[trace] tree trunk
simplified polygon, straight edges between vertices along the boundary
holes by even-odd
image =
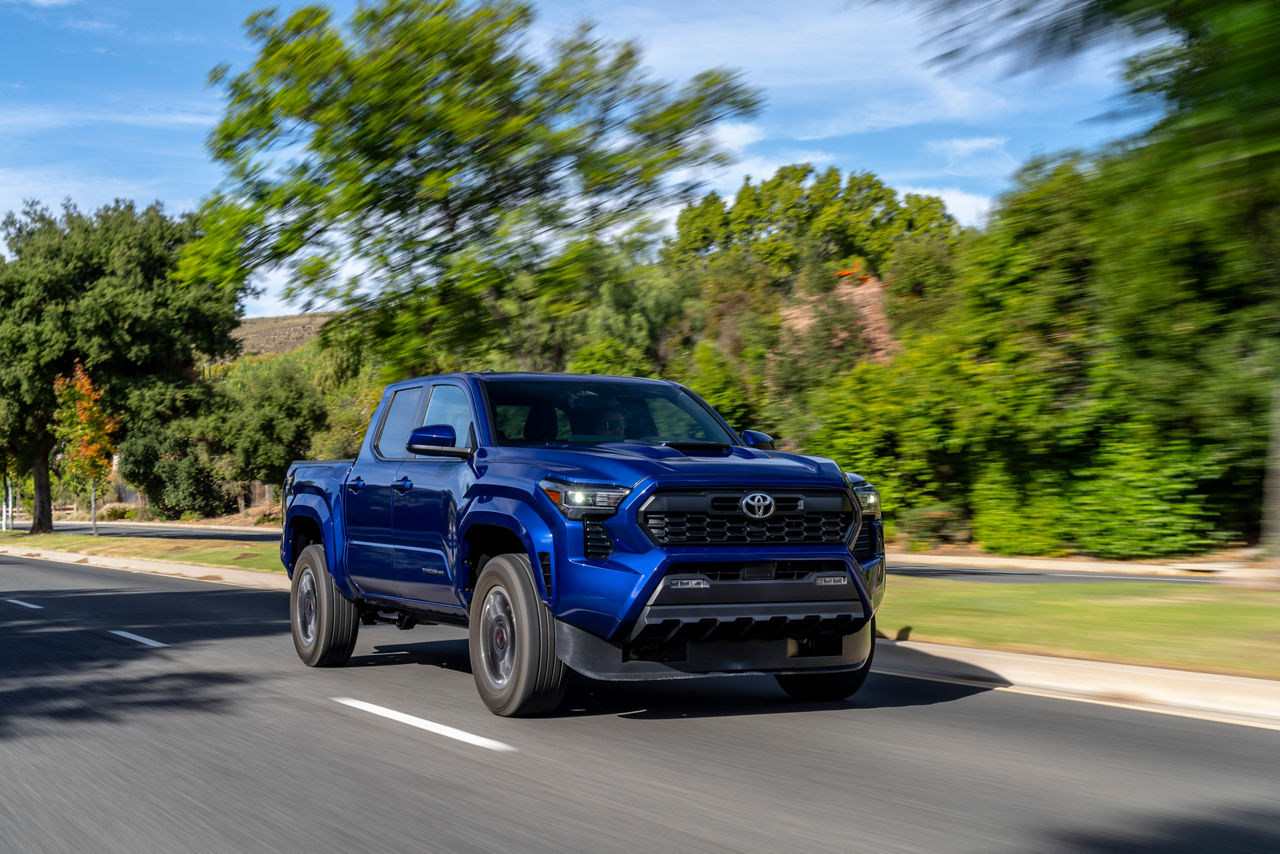
[[[32,520],[30,530],[30,534],[53,533],[49,462],[50,445],[38,443],[32,462],[32,474],[34,483]]]
[[[91,481],[91,520],[92,536],[96,537],[98,535],[96,523],[96,481]]]

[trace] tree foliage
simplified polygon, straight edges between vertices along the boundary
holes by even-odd
[[[170,218],[158,204],[139,211],[131,202],[119,201],[86,215],[67,202],[59,216],[32,201],[21,213],[9,213],[0,226],[12,260],[0,267],[0,395],[0,445],[9,447],[31,468],[35,481],[34,532],[51,530],[49,455],[53,448],[57,405],[55,381],[82,364],[102,394],[102,406],[123,416],[122,434],[144,419],[162,419],[185,403],[200,360],[233,352],[234,344],[229,334],[235,323],[241,291],[233,284],[214,279],[177,279],[173,274],[181,248],[201,232],[195,217]]]
[[[538,53],[525,44],[533,19],[530,6],[498,0],[383,0],[357,9],[345,29],[334,24],[329,9],[309,5],[283,18],[271,9],[252,16],[245,27],[258,52],[249,68],[236,75],[223,66],[212,77],[227,93],[227,111],[208,141],[214,158],[228,169],[226,188],[208,207],[213,226],[188,257],[193,267],[239,281],[260,267],[287,267],[293,293],[321,300],[337,299],[350,310],[344,322],[387,351],[389,361],[402,361],[403,350],[426,338],[432,345],[421,357],[432,369],[455,367],[508,323],[499,306],[516,274],[536,268],[549,245],[602,234],[661,204],[684,197],[694,185],[678,176],[724,160],[710,134],[719,120],[751,114],[759,99],[732,72],[721,69],[702,72],[680,87],[648,78],[636,45],[606,43],[585,26]]]
[[[1154,117],[1151,127],[1109,152],[1098,162],[1099,180],[1092,182],[1100,204],[1091,253],[1106,294],[1097,306],[1110,337],[1104,343],[1116,394],[1136,394],[1161,429],[1211,448],[1216,484],[1233,527],[1257,530],[1258,521],[1242,517],[1257,506],[1266,457],[1270,453],[1265,526],[1273,551],[1280,549],[1280,352],[1275,345],[1280,331],[1280,67],[1280,23],[1272,3],[1255,0],[1073,0],[1047,7],[996,0],[940,0],[934,3],[950,32],[950,48],[940,59],[951,64],[998,54],[1024,69],[1077,55],[1102,41],[1118,42],[1131,50],[1127,77],[1132,108]]]
[[[257,480],[271,484],[283,484],[290,462],[308,455],[313,437],[326,427],[326,414],[319,391],[294,358],[285,357],[240,360],[224,378],[219,388],[223,400],[201,426],[212,445],[229,455],[231,479],[239,481]]]
[[[106,412],[102,404],[102,392],[96,388],[82,365],[77,363],[70,377],[60,377],[55,381],[54,390],[57,403],[55,435],[63,447],[64,469],[74,477],[90,483],[100,481],[111,472],[114,449],[111,438],[119,429],[121,419]]]

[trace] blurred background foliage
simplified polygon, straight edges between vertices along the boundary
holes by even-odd
[[[320,8],[250,19],[258,60],[239,76],[215,72],[229,105],[210,146],[228,173],[176,268],[176,280],[246,283],[256,269],[286,268],[299,299],[340,309],[316,340],[286,355],[246,355],[207,375],[178,407],[130,403],[120,469],[166,515],[234,507],[250,480],[280,483],[290,458],[353,456],[385,381],[446,370],[563,370],[667,377],[690,385],[739,428],[764,429],[786,448],[831,457],[880,485],[893,535],[914,548],[973,541],[994,552],[1122,558],[1193,553],[1263,537],[1280,504],[1266,499],[1269,453],[1275,464],[1280,187],[1280,27],[1268,2],[1066,2],[1052,5],[938,0],[931,7],[947,33],[945,65],[997,55],[1030,69],[1063,59],[1104,38],[1130,46],[1131,109],[1151,112],[1148,129],[1099,151],[1058,153],[1025,163],[981,230],[960,228],[938,198],[897,193],[876,176],[794,164],[745,182],[731,199],[675,179],[719,159],[707,131],[724,118],[751,114],[757,97],[729,71],[709,71],[679,88],[645,79],[635,46],[602,43],[585,28],[538,60],[520,50],[530,11],[516,4],[385,1],[360,10],[345,31]],[[680,200],[673,228],[661,229],[651,217]]]

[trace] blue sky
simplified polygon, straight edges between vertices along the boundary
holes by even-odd
[[[934,52],[927,23],[895,3],[662,0],[629,3],[564,0],[538,3],[534,41],[544,41],[586,18],[596,21],[604,37],[638,40],[656,77],[679,81],[711,66],[733,66],[764,91],[766,106],[754,120],[722,127],[719,140],[738,158],[734,166],[704,175],[709,187],[732,194],[747,174],[759,179],[794,161],[875,173],[899,190],[936,193],[963,222],[979,225],[993,198],[1006,189],[1016,167],[1030,156],[1074,148],[1090,148],[1133,129],[1095,118],[1110,109],[1120,85],[1115,57],[1096,52],[1061,68],[1009,78],[990,65],[947,74],[926,64]],[[219,62],[242,68],[253,56],[241,23],[264,2],[181,3],[168,0],[0,0],[0,215],[32,197],[55,206],[68,197],[85,210],[119,197],[164,202],[171,213],[194,208],[222,177],[203,150],[204,139],[221,112],[220,93],[206,87],[207,72]],[[266,276],[263,296],[248,303],[250,317],[293,312],[280,298],[277,277]],[[354,4],[336,3],[340,20]]]

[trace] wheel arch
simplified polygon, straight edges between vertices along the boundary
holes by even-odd
[[[460,532],[459,576],[458,583],[460,590],[470,592],[479,576],[479,560],[501,554],[521,554],[530,560],[540,596],[549,603],[555,594],[554,571],[554,551],[551,532],[527,506],[511,501],[514,506],[469,514],[466,525]]]
[[[339,590],[349,599],[356,599],[356,592],[348,577],[343,559],[344,551],[339,545],[342,532],[335,530],[335,519],[327,505],[313,503],[310,496],[299,496],[287,507],[285,528],[280,555],[291,578],[299,554],[310,544],[320,545],[324,551],[327,568]]]

